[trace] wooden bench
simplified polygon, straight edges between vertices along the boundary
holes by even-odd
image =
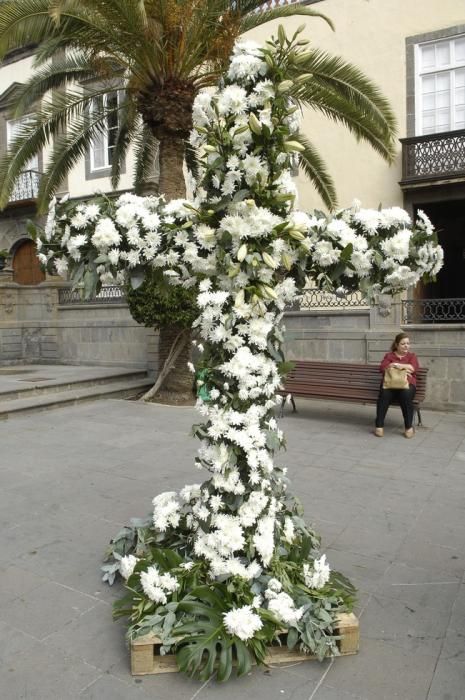
[[[379,371],[379,365],[352,363],[339,363],[317,361],[297,360],[294,367],[287,375],[284,387],[279,393],[283,396],[290,395],[294,413],[296,410],[294,396],[312,399],[334,400],[362,404],[376,404],[382,377]],[[425,399],[426,387],[427,368],[421,368],[417,373],[417,389],[414,401],[414,405],[418,420],[418,425],[422,424],[421,420],[420,403]]]

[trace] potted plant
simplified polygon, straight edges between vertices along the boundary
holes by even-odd
[[[0,249],[0,270],[4,269],[6,262],[7,257],[8,259],[9,254],[8,250],[4,249]]]

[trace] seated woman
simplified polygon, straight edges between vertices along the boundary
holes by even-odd
[[[390,404],[397,399],[402,411],[405,429],[404,436],[409,439],[414,436],[413,421],[414,411],[413,402],[416,390],[416,373],[419,368],[419,363],[415,354],[410,351],[410,342],[407,333],[399,333],[393,341],[390,352],[386,353],[380,365],[380,372],[384,374],[387,368],[392,367],[405,370],[409,388],[399,389],[384,388],[381,383],[377,404],[375,436],[384,437],[384,420]]]

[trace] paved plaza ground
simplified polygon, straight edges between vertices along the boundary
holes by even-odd
[[[212,681],[202,685],[177,674],[132,678],[122,624],[111,621],[111,604],[121,589],[100,583],[99,565],[108,540],[130,517],[146,515],[156,494],[200,479],[192,464],[197,442],[187,436],[196,413],[190,408],[169,407],[118,400],[103,401],[13,418],[0,422],[0,700],[224,700],[250,698],[257,700],[465,700],[465,415],[424,412],[424,426],[412,441],[402,438],[399,409],[391,409],[383,440],[370,435],[373,411],[368,407],[298,401],[298,415],[287,413],[281,423],[288,437],[288,452],[283,456],[308,518],[320,533],[331,565],[349,575],[358,587],[361,646],[358,656],[290,665],[285,668],[255,669],[250,676],[221,686]]]

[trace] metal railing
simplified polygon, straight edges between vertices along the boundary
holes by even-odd
[[[369,304],[363,297],[361,293],[356,291],[341,295],[325,291],[318,288],[308,287],[303,290],[302,296],[300,302],[300,309],[307,309],[318,308],[322,309],[341,308],[368,308]]]
[[[42,173],[34,170],[28,170],[21,173],[16,181],[15,185],[9,200],[11,202],[17,202],[21,201],[34,200],[37,198],[39,189],[40,181]]]
[[[465,174],[465,129],[451,131],[422,136],[412,137],[401,139],[403,159],[403,176],[401,184],[407,184],[411,181],[434,179],[438,177],[451,177]]]
[[[404,324],[439,323],[454,323],[465,322],[465,298],[446,298],[442,299],[434,299],[406,300],[402,301],[402,318]]]
[[[101,288],[99,293],[87,299],[84,298],[83,290],[81,289],[62,288],[58,290],[59,302],[60,305],[86,304],[113,304],[124,303],[126,299],[124,292],[118,285],[107,285]]]

